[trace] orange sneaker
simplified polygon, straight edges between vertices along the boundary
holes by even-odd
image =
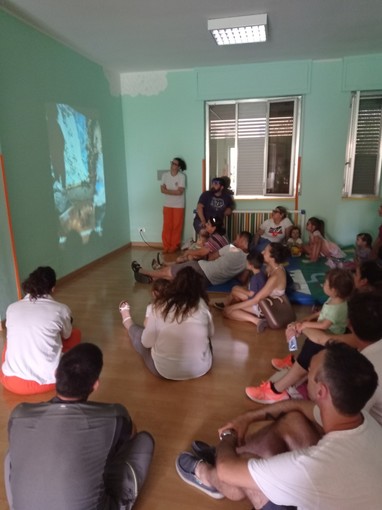
[[[266,404],[270,404],[289,399],[290,398],[286,390],[279,394],[274,392],[271,387],[271,383],[268,381],[263,383],[257,387],[247,387],[245,391],[246,395],[252,400],[259,403]]]
[[[279,371],[284,369],[287,368],[291,368],[295,360],[292,354],[288,354],[285,358],[275,358],[271,359],[271,364],[275,369]]]

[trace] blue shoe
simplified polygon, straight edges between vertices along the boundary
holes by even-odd
[[[198,464],[203,461],[188,452],[183,452],[177,457],[176,462],[176,469],[178,474],[182,479],[186,483],[198,489],[211,497],[215,499],[223,499],[225,495],[223,495],[214,488],[204,485],[195,474],[195,470]]]

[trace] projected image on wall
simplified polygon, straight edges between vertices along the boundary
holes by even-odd
[[[95,117],[76,110],[67,104],[52,104],[47,106],[47,117],[50,149],[51,171],[53,186],[54,201],[58,216],[60,244],[64,244],[73,238],[81,239],[83,244],[87,243],[92,235],[102,236],[106,202],[101,132],[99,121]]]

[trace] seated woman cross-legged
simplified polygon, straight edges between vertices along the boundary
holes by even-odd
[[[149,371],[159,377],[174,380],[185,380],[200,377],[207,373],[212,365],[212,348],[210,339],[214,332],[214,326],[208,306],[208,298],[202,277],[190,267],[185,267],[178,272],[173,280],[156,292],[153,304],[149,305],[146,315],[144,328],[134,324],[130,315],[130,307],[127,301],[122,301],[119,307],[123,324],[129,334],[131,342],[134,348],[142,357]]]
[[[273,242],[278,243],[282,243],[289,238],[290,232],[292,228],[293,224],[287,216],[287,211],[285,207],[281,206],[277,206],[272,212],[271,217],[263,222],[254,237],[253,242],[250,248],[250,251],[262,252],[267,244]]]
[[[280,297],[284,295],[287,283],[286,271],[282,265],[287,259],[290,253],[289,249],[281,244],[282,243],[272,242],[265,247],[262,253],[266,267],[267,282],[252,298],[229,305],[224,307],[223,315],[227,318],[242,321],[246,321],[251,322],[257,326],[257,331],[262,332],[267,326],[267,321],[261,317],[261,312],[259,306],[260,301],[268,297]]]
[[[22,395],[43,393],[55,389],[55,372],[59,362],[61,354],[79,343],[81,339],[81,331],[72,328],[72,319],[69,307],[54,300],[52,296],[56,283],[56,273],[51,267],[37,267],[21,285],[26,294],[24,298],[10,305],[6,313],[6,343],[2,357],[2,366],[0,372],[0,383],[9,391]]]

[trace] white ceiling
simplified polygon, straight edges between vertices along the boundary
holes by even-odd
[[[382,0],[0,0],[0,7],[14,14],[111,71],[124,72],[183,69],[218,65],[302,59],[328,59],[373,53],[382,53]],[[218,47],[207,30],[207,19],[262,13],[268,13],[269,41],[265,43],[222,47]]]

